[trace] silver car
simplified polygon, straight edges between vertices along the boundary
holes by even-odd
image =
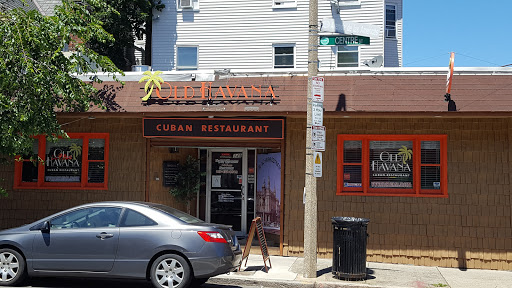
[[[240,264],[242,253],[236,237],[230,226],[207,223],[190,215],[164,205],[140,202],[102,202],[84,205],[69,209],[24,226],[0,232],[0,286],[11,286],[19,283],[28,276],[98,277],[148,279],[157,288],[178,288],[201,285],[210,277],[236,270]]]

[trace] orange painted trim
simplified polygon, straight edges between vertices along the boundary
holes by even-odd
[[[447,135],[392,135],[338,134],[337,139],[337,190],[336,195],[369,196],[389,196],[412,197],[435,197],[448,198],[447,155]],[[369,145],[370,141],[413,141],[413,151],[420,151],[420,153],[413,153],[413,189],[400,189],[392,188],[388,189],[376,188],[370,188],[369,156],[370,152]],[[421,141],[440,141],[440,164],[422,164],[421,161]],[[440,167],[440,176],[441,184],[440,189],[421,189],[421,166]],[[344,149],[344,141],[362,141],[362,163],[343,163]],[[344,179],[344,166],[361,166],[361,171],[362,187],[343,187]]]
[[[38,182],[22,182],[22,163],[29,160],[15,162],[15,172],[13,189],[56,189],[79,190],[108,190],[109,137],[109,133],[68,133],[68,136],[72,139],[82,139],[82,161],[81,182],[44,182],[44,165],[38,164]],[[86,155],[88,155],[89,139],[105,139],[104,156],[104,160],[88,160]],[[90,162],[101,162],[105,163],[104,176],[104,183],[88,183],[88,171]],[[38,156],[45,160],[46,148],[46,137],[41,135],[35,137],[38,141]]]

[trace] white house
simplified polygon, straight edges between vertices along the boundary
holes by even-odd
[[[249,70],[273,69],[302,70],[307,69],[309,5],[309,0],[253,0],[249,1],[235,0],[164,0],[165,9],[155,14],[153,24],[152,70],[240,69]],[[318,14],[320,35],[349,35],[366,36],[370,38],[370,45],[319,46],[320,70],[341,70],[346,67],[382,67],[400,67],[402,63],[402,0],[318,0]]]

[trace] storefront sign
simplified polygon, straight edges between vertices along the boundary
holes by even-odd
[[[331,46],[352,45],[369,45],[370,43],[370,38],[368,37],[353,35],[349,36],[324,36],[320,37],[320,45],[323,46]]]
[[[81,182],[82,153],[82,143],[72,143],[68,146],[64,146],[65,143],[70,141],[65,140],[61,140],[56,144],[52,143],[48,144],[48,152],[46,156],[45,171],[45,182]]]
[[[240,138],[263,139],[283,139],[284,131],[284,120],[280,119],[232,119],[210,118],[143,118],[143,133],[144,137],[167,137],[190,138]]]
[[[370,178],[371,188],[386,188],[413,189],[413,184],[412,145],[412,141],[370,141]]]
[[[270,85],[263,85],[255,84],[229,86],[231,85],[219,86],[214,86],[212,82],[200,82],[200,86],[176,85],[166,82],[158,75],[163,72],[157,71],[152,75],[150,71],[146,71],[138,83],[146,82],[143,88],[145,94],[141,99],[146,105],[151,104],[161,104],[192,105],[196,104],[203,105],[234,104],[238,104],[242,102],[261,105],[272,104],[277,104],[280,102],[274,90],[277,87]]]

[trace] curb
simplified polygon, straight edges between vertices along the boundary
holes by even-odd
[[[244,287],[249,286],[259,286],[267,288],[335,288],[378,288],[381,286],[366,285],[347,283],[343,283],[320,281],[311,281],[291,280],[293,281],[254,279],[228,278],[210,278],[207,283],[209,284],[228,285]]]

